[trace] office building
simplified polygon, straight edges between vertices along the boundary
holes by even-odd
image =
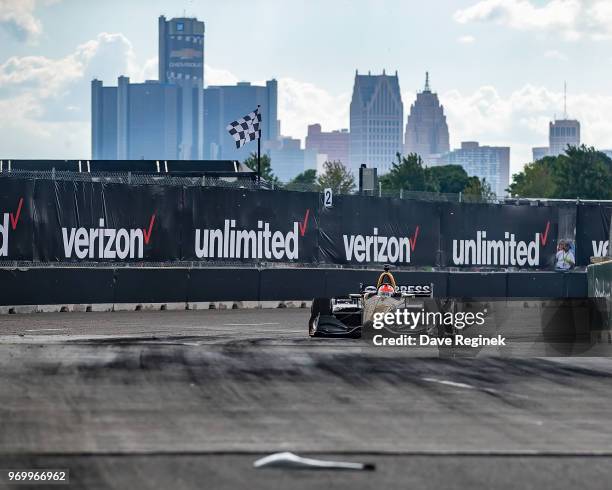
[[[424,90],[418,93],[415,103],[411,106],[406,125],[405,135],[404,154],[417,153],[427,165],[432,164],[440,155],[450,151],[448,127],[443,107],[440,103],[437,94],[431,91],[429,83],[429,73],[426,73],[426,78]]]
[[[564,153],[568,146],[580,146],[580,124],[578,120],[562,119],[549,122],[549,154],[552,156],[557,156]]]
[[[266,151],[271,160],[272,173],[282,182],[288,182],[296,176],[308,169],[317,169],[317,152],[311,149],[307,150],[301,149],[301,140],[288,137],[281,137],[276,146]]]
[[[534,162],[542,159],[547,156],[549,156],[549,148],[547,147],[535,147],[533,148],[532,149],[532,157]]]
[[[92,80],[92,158],[103,160],[133,160],[137,159],[166,160],[184,159],[181,150],[181,122],[179,118],[181,91],[177,85],[165,85],[155,81],[131,84],[128,77],[121,76],[116,87],[104,87],[100,80]]]
[[[383,69],[383,75],[360,75],[356,72],[350,110],[349,162],[352,173],[356,175],[361,164],[378,168],[379,174],[385,174],[396,160],[396,154],[403,151],[403,106],[397,72],[393,75],[387,75]]]
[[[500,147],[480,146],[478,142],[461,142],[461,148],[442,155],[438,161],[438,165],[461,165],[470,176],[476,176],[487,181],[491,187],[491,189],[499,198],[507,194],[506,190],[509,186],[510,170],[510,147]]]
[[[202,91],[204,84],[204,23],[192,18],[177,18],[168,20],[163,16],[159,17],[159,81],[163,84],[180,85],[179,102],[180,132],[179,155],[181,159],[203,159],[203,95]]]
[[[203,101],[204,23],[192,18],[178,18],[167,21],[162,15],[159,19],[159,80],[142,83],[130,83],[129,77],[119,76],[117,87],[104,87],[101,81],[93,80],[91,85],[92,119],[92,159],[177,159],[190,160],[203,158]]]
[[[349,134],[348,129],[335,130],[330,132],[323,132],[320,124],[308,125],[308,131],[305,143],[306,150],[314,150],[319,154],[326,155],[326,159],[330,161],[341,161],[345,166],[349,166]]]
[[[257,151],[257,146],[255,142],[247,144],[240,149],[236,148],[234,139],[228,134],[226,127],[230,122],[240,118],[256,109],[259,104],[262,117],[262,152],[278,146],[279,134],[279,125],[277,109],[278,85],[276,80],[268,80],[264,86],[257,86],[247,82],[241,82],[235,85],[227,86],[210,86],[204,89],[204,158],[211,159],[237,160],[242,161],[248,157],[251,152]]]

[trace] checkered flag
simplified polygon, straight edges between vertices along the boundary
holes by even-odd
[[[259,112],[259,107],[252,112],[240,119],[232,122],[226,127],[229,133],[235,139],[236,148],[240,148],[249,141],[252,141],[261,137],[261,131],[260,127],[261,119],[261,115]]]

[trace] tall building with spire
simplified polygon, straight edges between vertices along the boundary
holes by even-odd
[[[549,123],[549,147],[539,147],[533,148],[533,160],[535,161],[547,156],[551,156],[555,157],[565,153],[569,146],[580,146],[581,142],[581,129],[580,122],[575,119],[569,119],[567,112],[567,84],[564,84],[564,114],[562,119],[556,119]]]
[[[429,81],[429,74],[427,71],[424,90],[418,93],[415,103],[411,106],[406,125],[404,154],[414,153],[419,154],[426,164],[434,164],[437,158],[442,154],[449,152],[450,148],[449,141],[449,131],[443,107],[440,103],[437,94],[431,91]]]
[[[383,69],[382,75],[359,75],[356,71],[350,110],[349,157],[350,167],[356,176],[361,163],[379,169],[379,173],[385,173],[390,169],[392,162],[396,161],[396,153],[401,152],[403,144],[402,126],[403,122],[403,108],[397,72],[393,75],[387,75]]]

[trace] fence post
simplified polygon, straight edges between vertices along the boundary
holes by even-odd
[[[462,200],[462,191],[460,191],[459,194],[459,201],[461,204]]]
[[[403,199],[403,188],[400,188],[400,199]]]

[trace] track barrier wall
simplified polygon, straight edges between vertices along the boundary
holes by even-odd
[[[359,283],[372,284],[384,263],[393,264],[398,284],[433,284],[436,297],[489,297],[578,298],[587,296],[587,275],[583,272],[552,272],[558,240],[574,240],[578,266],[585,266],[592,255],[606,255],[609,243],[611,203],[548,203],[544,205],[513,205],[430,202],[361,196],[335,196],[333,207],[326,209],[318,193],[156,185],[131,185],[114,183],[11,178],[0,180],[0,305],[93,304],[301,301],[320,296],[338,296],[357,291]]]
[[[290,268],[261,270],[253,268],[236,269],[224,268],[91,268],[57,267],[53,268],[0,269],[0,306],[41,305],[137,304],[168,303],[297,301],[308,301],[315,297],[343,296],[358,291],[360,283],[370,285],[375,283],[380,270],[318,269],[296,269]],[[533,273],[523,272],[466,273],[442,272],[412,272],[400,271],[395,274],[398,284],[433,284],[434,297],[587,298],[587,276],[586,272],[564,273],[537,273],[537,282]]]
[[[39,265],[65,263],[160,263],[197,262],[210,265],[231,264],[253,266],[264,263],[374,267],[389,263],[401,268],[420,267],[548,270],[553,268],[558,240],[574,241],[578,267],[587,265],[591,256],[606,255],[612,204],[581,204],[514,205],[431,202],[361,196],[336,196],[332,208],[325,208],[318,193],[155,185],[133,185],[97,182],[12,179],[0,179],[0,263],[26,262]]]

